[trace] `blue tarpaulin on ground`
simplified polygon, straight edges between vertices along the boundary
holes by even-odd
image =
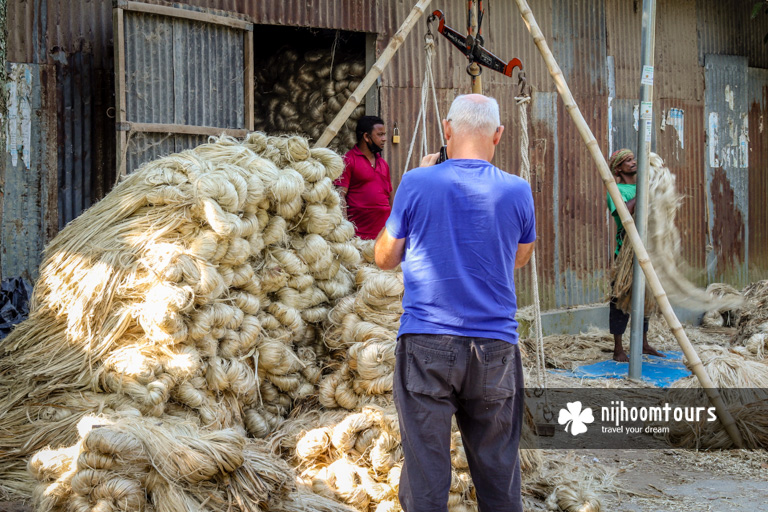
[[[659,387],[666,388],[676,381],[692,374],[683,363],[683,353],[679,351],[661,351],[668,357],[662,358],[643,354],[642,369],[642,380]],[[560,370],[552,372],[570,377],[581,378],[627,378],[629,363],[623,363],[609,360],[577,367],[572,370]]]

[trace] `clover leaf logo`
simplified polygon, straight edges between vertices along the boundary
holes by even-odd
[[[567,409],[560,409],[559,413],[558,422],[560,425],[564,425],[567,433],[570,426],[570,433],[574,436],[587,432],[586,424],[594,422],[594,419],[591,407],[582,410],[582,403],[579,401],[567,403]]]

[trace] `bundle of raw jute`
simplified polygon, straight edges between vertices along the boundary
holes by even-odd
[[[685,277],[685,269],[681,259],[681,246],[680,235],[675,222],[681,199],[676,187],[676,178],[664,164],[662,159],[655,153],[650,154],[647,233],[646,248],[658,276],[671,302],[691,310],[706,311],[738,306],[740,302],[737,297],[725,296],[717,297],[697,287]],[[632,286],[632,260],[633,253],[630,240],[626,236],[612,273],[615,280],[612,295],[618,299],[617,304],[622,311],[629,312]],[[655,300],[650,290],[646,287],[645,309],[647,316],[655,307]]]
[[[34,493],[36,509],[50,511],[80,510],[119,511],[173,511],[178,510],[245,511],[257,508],[272,510],[284,503],[290,504],[294,494],[298,499],[294,473],[286,462],[274,455],[265,441],[247,439],[234,429],[207,431],[188,421],[169,416],[160,421],[138,415],[112,415],[111,417],[86,416],[78,424],[80,439],[73,446],[56,450],[42,450],[29,460],[29,470],[39,482]],[[331,501],[318,498],[323,507],[311,509],[342,511],[349,510]]]
[[[523,483],[524,493],[544,499],[548,510],[561,510],[567,512],[599,512],[604,509],[598,494],[611,490],[616,472],[607,466],[579,460],[574,451],[564,455],[548,453],[540,470],[541,476],[537,479]]]
[[[256,129],[272,133],[300,133],[316,141],[336,115],[365,76],[365,66],[363,61],[342,51],[330,52],[319,50],[312,50],[302,54],[292,49],[283,49],[271,55],[255,75],[254,103],[258,106],[254,120]],[[365,107],[362,103],[353,112],[331,144],[334,149],[345,152],[356,143],[355,131],[357,120],[365,114]]]
[[[712,310],[704,314],[702,321],[702,325],[709,327],[734,327],[738,325],[740,321],[740,307],[726,306]],[[706,292],[716,297],[727,297],[741,301],[743,298],[742,294],[732,286],[725,283],[712,283],[706,288]]]
[[[356,273],[357,293],[338,301],[328,316],[328,327],[324,333],[324,342],[331,351],[333,372],[322,379],[319,389],[319,400],[327,408],[341,407],[351,410],[369,402],[374,397],[392,391],[397,331],[402,310],[401,299],[404,291],[401,273],[396,271],[382,271],[370,265],[361,265]]]
[[[768,354],[768,280],[762,280],[749,285],[741,292],[745,299],[743,306],[739,311],[739,332],[732,342],[736,345],[740,346],[751,355],[763,360]]]
[[[319,494],[345,502],[359,510],[400,511],[397,495],[403,458],[397,415],[389,397],[386,406],[365,406],[360,411],[343,414],[311,410],[286,421],[275,438],[279,448],[294,456],[294,460],[301,477]],[[454,423],[451,446],[452,477],[447,508],[452,512],[477,510],[476,499],[467,460],[458,430]],[[520,450],[521,470],[525,478],[539,478],[538,469],[543,462],[538,450]]]
[[[746,359],[743,355],[719,346],[704,346],[697,349],[703,365],[736,422],[744,440],[746,448],[768,448],[768,383],[768,366],[761,362]],[[732,440],[718,420],[713,421],[705,415],[701,417],[684,418],[685,421],[672,423],[665,437],[671,445],[690,448],[717,449],[733,447]],[[688,377],[673,384],[667,394],[667,402],[687,406],[691,409],[698,407],[705,408],[711,406],[704,391],[695,377]]]
[[[343,170],[342,158],[328,149],[310,149],[306,139],[270,137],[255,132],[241,142],[224,136],[192,150],[150,162],[116,186],[110,194],[65,228],[47,247],[29,319],[3,340],[0,368],[5,428],[0,435],[0,448],[7,457],[2,475],[17,475],[25,457],[44,447],[69,445],[75,441],[74,427],[85,413],[131,410],[152,418],[184,413],[210,429],[236,428],[258,437],[267,436],[288,413],[294,401],[315,392],[327,349],[318,334],[332,305],[355,289],[354,274],[362,256],[350,242],[355,229],[343,218],[332,182]],[[30,483],[4,477],[3,487],[23,494]]]

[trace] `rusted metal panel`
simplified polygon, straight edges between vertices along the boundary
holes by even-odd
[[[749,66],[763,68],[768,68],[768,46],[763,43],[763,38],[768,31],[768,15],[761,14],[754,20],[750,19],[752,8],[756,2],[752,0],[696,0],[697,20],[699,51],[699,66],[705,66],[706,56],[710,54],[717,55],[739,55],[747,57]]]
[[[625,0],[605,0],[606,8],[606,38],[607,54],[613,58],[613,67],[615,79],[615,98],[635,98],[639,96],[640,82],[640,69],[641,65],[640,52],[642,4],[638,2],[629,2]],[[657,26],[662,24],[657,22]]]
[[[56,137],[55,106],[55,75],[52,65],[10,64],[9,81],[5,86],[8,97],[6,152],[3,156],[4,178],[0,220],[0,232],[2,236],[0,255],[0,277],[24,276],[33,281],[37,276],[43,248],[56,232],[57,227],[56,188],[56,175],[48,170],[55,168],[55,145]]]
[[[561,254],[557,240],[559,216],[559,167],[558,128],[557,105],[560,100],[558,94],[553,92],[534,93],[530,112],[529,147],[529,155],[531,167],[531,181],[536,211],[537,231],[537,243],[536,247],[539,293],[542,308],[554,308],[557,304],[557,288],[556,269],[559,268]],[[530,269],[521,269],[516,274],[517,290],[523,304],[531,303],[532,299]]]
[[[657,2],[657,25],[655,53],[654,98],[674,98],[688,100],[703,101],[704,89],[704,72],[698,61],[696,6],[696,0],[677,0],[673,2]],[[639,46],[626,45],[636,51],[639,57]],[[635,89],[639,91],[639,73],[635,83]]]
[[[748,106],[747,57],[707,55],[705,68],[706,86],[705,121],[707,128],[707,147],[705,163],[707,184],[708,226],[709,239],[707,258],[707,272],[710,281],[725,281],[741,287],[747,283],[749,229],[748,148]]]
[[[704,86],[703,72],[697,60],[698,51],[696,33],[696,0],[678,0],[674,2],[657,2],[656,39],[654,61],[654,98],[675,98],[702,99]],[[641,67],[640,52],[642,17],[642,3],[623,0],[606,0],[607,40],[607,54],[615,58],[616,98],[635,98],[639,96]]]
[[[7,28],[7,62],[26,63],[47,63],[47,48],[46,31],[49,0],[8,0],[6,6]]]
[[[114,121],[110,117],[114,104],[111,70],[95,69],[95,55],[82,48],[73,53],[61,54],[55,63],[56,75],[57,114],[58,136],[57,165],[51,168],[58,171],[58,182],[59,228],[64,226],[110,190],[115,180],[114,163]]]
[[[706,285],[706,246],[708,238],[706,203],[707,198],[704,156],[706,151],[706,143],[703,101],[661,100],[658,104],[661,120],[656,124],[658,131],[656,151],[664,160],[668,168],[676,175],[678,192],[682,195],[682,201],[677,217],[677,225],[681,235],[682,251],[682,258],[690,268],[688,278],[702,286]]]
[[[606,270],[609,266],[613,242],[613,226],[606,215],[605,189],[588,151],[562,102],[558,102],[558,139],[557,146],[558,170],[557,187],[558,201],[555,205],[558,211],[556,242],[558,253],[556,306],[561,307],[602,301],[605,296],[606,282]],[[607,141],[606,97],[595,96],[578,98],[576,100],[600,147],[606,147]]]
[[[587,2],[575,2],[571,0],[553,0],[553,36],[550,44],[553,53],[575,97],[605,96],[607,92],[606,67],[606,12],[604,0],[595,0]]]
[[[244,128],[243,65],[243,31],[222,26],[126,11],[125,18],[126,81],[127,121],[237,128]]]
[[[748,70],[749,142],[749,246],[748,258],[750,270],[750,281],[764,278],[768,273],[768,125],[768,70],[751,68]]]

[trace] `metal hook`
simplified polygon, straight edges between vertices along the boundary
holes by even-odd
[[[518,71],[518,80],[519,92],[518,97],[530,97],[532,89],[531,85],[527,83],[526,75],[524,71]]]

